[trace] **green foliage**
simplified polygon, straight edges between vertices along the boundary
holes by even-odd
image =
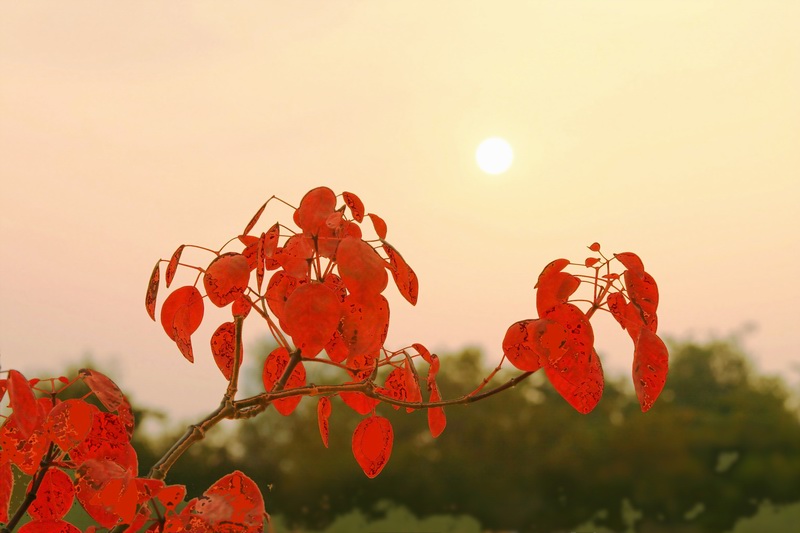
[[[190,493],[198,493],[222,474],[236,468],[249,472],[264,490],[269,512],[292,517],[298,525],[319,529],[329,526],[339,515],[359,509],[364,519],[383,516],[374,509],[379,500],[388,499],[420,516],[446,513],[472,515],[486,528],[545,532],[565,530],[586,521],[620,532],[631,523],[620,502],[626,501],[642,516],[636,523],[637,531],[725,531],[740,518],[753,515],[764,500],[782,504],[798,499],[796,482],[800,477],[800,424],[796,413],[787,407],[788,392],[780,380],[756,375],[742,352],[731,343],[715,342],[707,344],[681,343],[674,346],[670,379],[658,406],[644,416],[623,380],[607,383],[604,399],[590,415],[580,415],[561,400],[543,376],[535,375],[512,390],[475,404],[448,408],[448,429],[435,442],[425,428],[424,412],[407,413],[382,406],[380,412],[391,420],[399,443],[390,464],[377,479],[366,480],[357,468],[350,447],[352,432],[360,418],[339,400],[334,399],[329,450],[323,447],[318,434],[314,399],[305,398],[293,417],[282,417],[273,411],[231,429],[236,433],[196,445],[171,470],[174,482],[187,484]],[[445,362],[449,371],[440,375],[440,386],[449,397],[466,392],[487,373],[479,353],[468,349]]]
[[[338,517],[320,533],[353,533],[360,532],[381,533],[396,533],[400,530],[404,533],[478,533],[482,531],[480,525],[475,519],[468,516],[455,516],[435,515],[422,518],[418,518],[406,508],[393,505],[386,501],[382,501],[375,505],[373,516],[376,512],[379,516],[368,517],[361,510],[357,509]],[[288,531],[295,533],[307,533],[303,531],[289,528],[281,517],[276,517],[273,524],[275,531],[281,532]]]

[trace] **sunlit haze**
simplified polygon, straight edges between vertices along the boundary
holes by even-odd
[[[144,293],[153,264],[187,242],[216,248],[240,231],[264,200],[274,194],[295,205],[314,186],[354,192],[389,224],[388,238],[420,276],[419,304],[413,308],[389,287],[392,318],[387,347],[420,342],[441,353],[474,345],[496,362],[507,326],[535,314],[533,285],[542,267],[557,257],[583,260],[595,240],[608,252],[636,251],[660,285],[659,332],[668,337],[704,339],[757,327],[742,340],[760,368],[795,380],[800,348],[797,331],[800,200],[800,3],[781,0],[662,2],[404,1],[400,2],[69,2],[2,2],[0,10],[0,363],[30,376],[58,374],[90,355],[137,402],[183,417],[212,409],[225,386],[207,344],[216,324],[209,320],[193,335],[196,363],[191,366],[144,309]],[[597,347],[608,373],[630,373],[631,341],[608,317],[598,316]],[[514,163],[502,176],[489,176],[476,165],[476,146],[491,135],[501,135],[513,145]],[[245,334],[245,358],[268,333],[255,320]],[[271,203],[264,220],[291,222],[289,209]]]
[[[510,167],[513,161],[513,151],[509,143],[504,139],[496,137],[491,137],[480,143],[476,151],[476,160],[479,167],[485,172],[492,175],[501,174],[507,171]]]

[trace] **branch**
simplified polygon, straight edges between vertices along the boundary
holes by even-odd
[[[233,365],[231,377],[225,394],[223,398],[223,402],[231,402],[235,400],[235,397],[238,391],[238,381],[242,358],[242,333],[244,316],[237,316],[234,318],[235,332],[235,343]]]
[[[55,443],[51,442],[47,452],[40,463],[40,465],[32,481],[32,485],[25,498],[16,511],[13,516],[6,525],[0,532],[5,533],[11,533],[19,522],[35,499],[44,477],[52,462],[56,454],[56,450]]]
[[[236,418],[248,418],[262,411],[274,400],[295,396],[318,396],[331,395],[343,392],[360,392],[370,397],[392,405],[417,409],[422,409],[472,403],[487,398],[516,385],[529,377],[534,372],[525,372],[494,388],[479,394],[471,395],[467,394],[453,399],[430,402],[409,402],[396,399],[376,392],[375,384],[369,380],[353,383],[319,386],[313,384],[288,390],[265,393],[233,402],[233,410],[237,413]],[[258,411],[251,415],[252,411]]]
[[[204,438],[206,432],[212,427],[221,421],[227,418],[231,418],[234,411],[233,403],[223,401],[220,406],[199,423],[190,425],[185,432],[150,470],[147,477],[149,478],[163,480],[166,476],[169,470],[183,453],[185,453],[192,444]]]
[[[242,329],[244,317],[238,316],[234,319],[235,329],[235,337],[234,358],[231,379],[218,408],[210,414],[198,424],[190,425],[184,433],[151,469],[148,475],[149,478],[163,480],[172,466],[178,459],[193,443],[202,439],[210,428],[226,418],[234,418],[235,410],[234,403],[238,388],[238,380],[242,357]]]
[[[290,359],[284,370],[283,374],[279,380],[274,386],[272,390],[274,392],[282,391],[295,368],[302,360],[301,350],[297,349],[290,354]]]

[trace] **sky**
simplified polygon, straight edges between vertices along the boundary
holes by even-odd
[[[193,337],[196,363],[191,366],[144,310],[144,293],[153,264],[185,242],[216,248],[239,232],[257,209],[272,194],[296,205],[307,190],[322,185],[356,194],[389,224],[388,238],[420,276],[420,302],[413,308],[389,288],[392,318],[387,347],[419,342],[441,353],[479,345],[496,362],[505,330],[514,321],[535,317],[533,285],[543,266],[559,256],[581,261],[596,240],[609,252],[635,251],[660,286],[659,333],[672,338],[701,340],[751,330],[742,340],[759,369],[796,381],[800,358],[798,269],[800,237],[800,3],[781,0],[715,1],[407,1],[263,2],[2,2],[0,12],[0,364],[32,376],[56,375],[92,356],[136,402],[185,418],[210,411],[226,387],[206,344],[218,321],[208,320]],[[607,317],[597,317],[596,344],[608,373],[629,374],[632,355],[630,339]],[[479,171],[473,155],[480,141],[494,135],[508,139],[516,156],[510,171],[495,177]],[[245,357],[268,332],[255,321],[245,332]],[[271,204],[263,220],[291,222],[290,210]]]

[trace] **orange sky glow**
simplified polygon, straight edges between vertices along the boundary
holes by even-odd
[[[439,353],[477,344],[495,362],[507,326],[535,314],[533,285],[543,266],[559,256],[581,261],[596,240],[607,252],[638,252],[660,287],[659,331],[668,337],[703,339],[757,326],[743,341],[760,368],[796,380],[800,358],[798,265],[800,260],[800,4],[781,0],[662,2],[404,1],[400,2],[70,2],[3,2],[0,14],[0,364],[32,376],[57,373],[89,352],[136,401],[181,416],[206,412],[225,387],[206,342],[219,321],[208,320],[194,336],[196,364],[190,366],[143,308],[144,293],[152,265],[184,242],[217,247],[239,232],[264,200],[274,194],[296,205],[307,190],[320,185],[355,193],[389,224],[389,238],[421,278],[419,304],[413,309],[390,287],[392,316],[387,347],[420,342]],[[630,372],[631,340],[610,319],[598,316],[597,347],[609,373]],[[510,141],[515,161],[509,172],[491,177],[476,168],[474,153],[480,141],[495,135]],[[256,321],[246,333],[246,351],[268,332]],[[289,210],[271,204],[264,221],[291,220]]]

